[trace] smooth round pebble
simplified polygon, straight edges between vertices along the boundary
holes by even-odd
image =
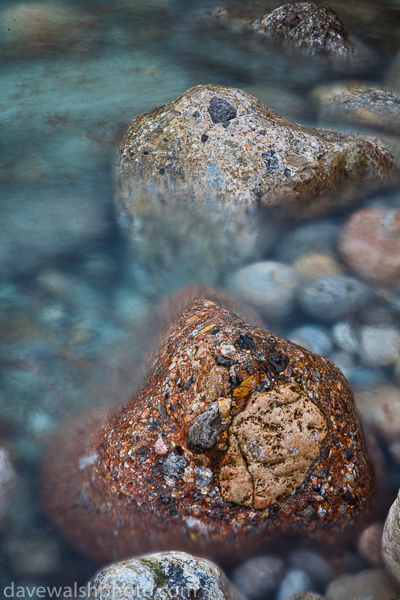
[[[293,266],[300,280],[304,282],[313,279],[324,276],[333,276],[342,274],[343,270],[337,261],[331,256],[327,254],[315,253],[309,253],[299,257],[295,262]]]
[[[263,600],[265,596],[274,592],[281,582],[283,575],[285,566],[283,560],[278,557],[266,555],[267,556],[259,556],[249,559],[241,565],[234,571],[232,579],[239,590],[250,600]]]
[[[232,287],[237,294],[246,300],[251,302],[263,310],[268,317],[275,318],[281,318],[286,316],[291,312],[293,305],[294,297],[298,282],[297,276],[294,269],[290,266],[282,263],[271,261],[262,261],[247,266],[237,271],[232,280]]]
[[[385,327],[381,327],[365,326],[360,329],[360,343],[359,356],[361,360],[365,365],[373,367],[385,367],[396,363],[400,358],[400,335],[397,329]]]
[[[4,448],[0,448],[0,519],[4,516],[10,504],[17,481],[17,475],[11,463],[8,453]]]
[[[329,221],[321,220],[308,224],[302,225],[291,231],[283,237],[277,249],[276,256],[284,262],[295,262],[300,256],[313,253],[317,253],[327,255],[334,255],[339,233],[339,229],[337,225]]]
[[[357,408],[363,420],[370,424],[387,442],[400,440],[400,388],[390,385],[379,385],[377,387],[355,393],[355,399]]]
[[[305,312],[313,318],[330,321],[343,319],[357,311],[366,303],[369,297],[369,288],[365,284],[354,278],[346,276],[320,277],[307,283],[300,289],[298,296],[300,305]]]
[[[325,594],[327,600],[395,600],[397,593],[395,588],[389,578],[383,570],[377,569],[368,570],[362,571],[354,575],[344,575],[334,580],[329,586]]]
[[[339,249],[346,264],[363,279],[374,284],[392,285],[400,281],[400,210],[381,206],[365,208],[353,213],[344,226],[341,233],[339,244]]]
[[[381,384],[385,381],[386,377],[384,371],[380,369],[372,369],[362,366],[354,365],[352,368],[348,378],[353,388],[359,390],[365,390],[373,388]]]
[[[356,331],[349,323],[345,322],[337,322],[332,328],[332,337],[335,343],[340,349],[344,351],[352,354],[357,352],[359,347],[359,342]]]
[[[301,570],[289,570],[282,581],[277,594],[276,600],[285,600],[289,597],[300,592],[304,592],[308,591],[312,589],[312,583],[310,578],[306,572]]]
[[[288,563],[291,568],[300,570],[306,572],[314,583],[320,587],[324,587],[334,578],[335,572],[329,562],[322,556],[316,552],[305,549],[300,549],[291,553],[288,558]]]
[[[364,529],[358,541],[358,550],[361,555],[370,565],[378,568],[383,566],[382,551],[382,539],[384,524],[382,523],[373,523]]]
[[[390,509],[384,525],[382,540],[382,556],[385,567],[397,583],[400,585],[400,490],[396,499]]]
[[[388,450],[390,455],[396,463],[400,466],[400,440],[399,442],[395,442],[389,445]]]
[[[146,600],[158,600],[162,598],[195,598],[197,595],[205,600],[244,600],[243,595],[230,584],[221,570],[214,564],[204,559],[195,557],[184,552],[164,552],[131,559],[113,564],[98,572],[88,585],[89,594],[87,600],[127,600],[133,598],[146,598]]]
[[[318,326],[312,325],[305,325],[292,330],[287,336],[288,339],[297,344],[304,347],[309,350],[323,356],[327,356],[330,352],[332,348],[332,342],[328,333]]]

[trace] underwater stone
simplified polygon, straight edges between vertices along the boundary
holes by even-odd
[[[276,206],[294,210],[304,216],[321,214],[342,203],[348,205],[361,197],[363,189],[380,188],[398,178],[398,168],[393,157],[377,144],[348,134],[302,126],[290,121],[267,107],[254,97],[241,90],[219,85],[200,85],[190,89],[171,103],[135,117],[131,122],[121,143],[116,167],[117,189],[117,205],[121,220],[128,223],[132,231],[145,223],[148,216],[164,211],[166,202],[170,211],[174,204],[174,195],[180,195],[179,208],[182,212],[182,206],[202,205],[210,211],[211,206],[242,217],[250,206]],[[346,185],[346,193],[337,194],[336,190],[342,183]],[[199,114],[199,118],[192,118],[195,112]]]
[[[261,549],[267,541],[287,533],[323,536],[343,536],[363,521],[372,504],[373,478],[349,384],[333,363],[265,330],[248,325],[234,314],[211,301],[203,299],[193,302],[183,311],[165,339],[147,381],[137,395],[119,413],[97,425],[80,422],[73,434],[68,430],[57,436],[44,464],[44,503],[47,514],[75,546],[99,562],[145,552],[170,548],[205,553],[222,561],[230,561]],[[169,451],[168,459],[164,461],[154,447],[161,436]],[[96,460],[82,469],[78,467],[81,456],[95,456]],[[200,434],[189,434],[194,422],[199,424]],[[172,461],[171,471],[164,473],[167,461]],[[142,452],[140,465],[137,461],[138,450]]]

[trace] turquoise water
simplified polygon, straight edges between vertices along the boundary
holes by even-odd
[[[146,324],[155,303],[164,295],[190,283],[204,283],[222,287],[228,282],[231,267],[228,247],[215,253],[215,266],[208,250],[212,240],[183,219],[182,226],[191,232],[192,252],[187,252],[172,223],[164,228],[162,242],[176,248],[178,260],[149,264],[136,258],[120,231],[114,209],[113,163],[119,142],[130,119],[137,114],[171,101],[190,87],[201,83],[219,83],[244,89],[295,122],[322,125],[309,95],[315,86],[341,78],[329,68],[209,23],[201,11],[215,2],[159,0],[126,2],[65,2],[31,3],[0,2],[1,87],[0,92],[0,167],[1,189],[0,222],[0,354],[3,364],[0,395],[0,446],[6,447],[19,477],[19,484],[7,516],[0,523],[0,588],[15,580],[23,585],[81,582],[93,574],[93,566],[73,552],[41,514],[39,466],[47,440],[65,415],[99,403],[119,404],[132,395],[142,375],[139,365],[155,334]],[[375,55],[375,61],[357,76],[382,83],[399,46],[400,2],[355,3],[352,10],[338,1],[331,5]],[[273,228],[260,224],[272,241],[257,258],[279,259],[279,242],[296,230],[297,222],[274,222]],[[294,309],[286,321],[276,323],[276,332],[284,334],[310,320]],[[388,461],[390,498],[400,483],[398,468]],[[376,381],[395,382],[394,369],[376,369]],[[400,206],[400,191],[378,197],[380,202]],[[327,220],[339,228],[347,215],[335,215]],[[362,560],[351,550],[354,562],[356,570],[363,565]],[[398,329],[398,310],[392,311]],[[198,268],[206,260],[207,269]]]

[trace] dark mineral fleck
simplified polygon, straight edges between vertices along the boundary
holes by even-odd
[[[246,335],[241,335],[235,340],[235,344],[239,346],[240,349],[246,349],[250,350],[250,349],[254,348],[254,343],[252,338]]]
[[[221,423],[219,415],[216,411],[212,410],[201,413],[195,418],[192,423],[188,432],[187,445],[189,449],[199,452],[211,449],[219,440],[219,435],[221,428]]]
[[[289,360],[287,356],[279,351],[280,350],[274,350],[274,351],[270,353],[268,358],[270,363],[275,369],[278,373],[284,371],[286,368],[289,362]]]
[[[273,149],[269,149],[262,153],[262,158],[263,158],[266,165],[267,171],[272,174],[278,173],[279,169],[279,163],[277,155],[275,150]]]
[[[201,142],[205,143],[209,138],[210,137],[205,134],[204,133],[201,137]]]
[[[284,171],[284,176],[287,178],[291,176],[291,170],[289,168],[285,168]]]
[[[237,115],[237,111],[235,107],[231,104],[225,100],[221,98],[213,97],[209,104],[208,111],[214,123],[223,123],[230,120],[235,118]]]
[[[183,472],[186,466],[187,466],[187,462],[185,458],[180,456],[174,452],[171,452],[168,456],[163,463],[162,468],[164,475],[175,478],[179,477]]]
[[[192,116],[195,118],[199,118],[200,116],[200,115],[199,111],[196,110],[193,114]]]

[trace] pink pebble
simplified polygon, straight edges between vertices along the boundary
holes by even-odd
[[[154,449],[157,455],[163,455],[167,454],[168,450],[168,448],[161,437],[159,437],[155,443],[154,445]]]
[[[359,210],[352,215],[344,226],[339,244],[339,248],[344,260],[352,270],[365,280],[376,284],[393,285],[400,281],[400,210],[391,208],[377,207],[372,207]]]

